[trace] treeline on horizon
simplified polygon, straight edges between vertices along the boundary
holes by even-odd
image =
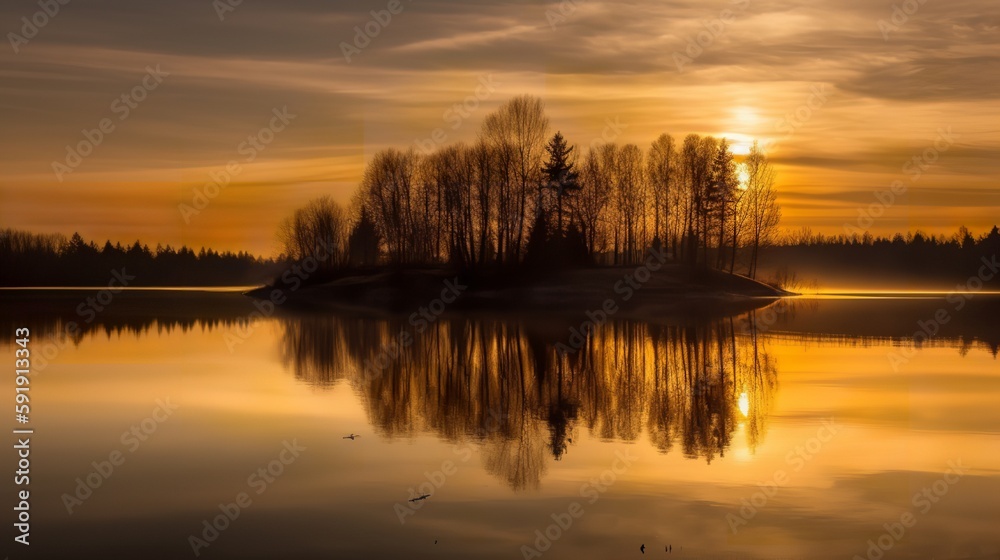
[[[689,134],[681,142],[664,133],[645,149],[637,145],[597,141],[583,154],[557,131],[552,136],[542,100],[525,94],[509,100],[485,118],[476,141],[424,150],[388,148],[377,152],[369,162],[350,208],[346,210],[327,196],[312,201],[284,221],[277,233],[285,254],[295,261],[320,253],[334,255],[324,263],[330,268],[379,265],[414,266],[443,263],[462,269],[556,268],[571,265],[628,265],[644,261],[651,249],[664,249],[673,261],[755,276],[759,248],[775,240],[780,214],[774,188],[775,172],[764,151],[756,143],[740,164],[725,139]]]
[[[763,251],[761,259],[768,267],[785,268],[793,272],[814,274],[821,283],[824,277],[851,274],[862,280],[895,275],[901,279],[959,281],[976,274],[985,263],[996,263],[1000,255],[1000,227],[994,225],[990,231],[977,236],[966,227],[962,225],[954,235],[932,235],[919,231],[895,234],[891,236],[874,236],[870,233],[827,235],[812,232],[810,228],[804,228],[786,235],[776,243]]]
[[[273,278],[282,268],[281,262],[274,259],[264,259],[245,252],[220,252],[203,248],[197,252],[185,246],[175,249],[169,245],[159,245],[153,250],[137,241],[128,247],[106,241],[102,247],[91,241],[86,241],[76,232],[70,239],[61,234],[41,234],[4,228],[0,233],[0,286],[106,286],[112,278],[113,271],[120,271],[124,268],[126,275],[136,277],[130,281],[129,286],[221,286],[261,284]]]

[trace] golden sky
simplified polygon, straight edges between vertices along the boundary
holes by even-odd
[[[368,158],[385,146],[412,147],[442,129],[446,143],[474,139],[483,117],[510,97],[527,92],[544,98],[554,130],[584,148],[603,135],[645,147],[663,131],[681,139],[688,133],[726,136],[742,150],[753,137],[767,143],[778,168],[784,228],[838,234],[896,180],[907,187],[869,226],[876,235],[914,229],[949,234],[963,224],[981,234],[1000,217],[1000,4],[992,0],[895,2],[917,11],[893,13],[893,2],[754,0],[699,2],[692,0],[614,2],[599,0],[470,3],[457,1],[271,2],[248,0],[221,15],[210,1],[68,3],[34,32],[24,24],[40,9],[34,1],[16,0],[0,6],[0,23],[8,42],[0,52],[0,110],[4,130],[0,177],[0,226],[70,234],[76,230],[88,238],[195,245],[272,254],[277,223],[294,208],[323,193],[348,202]],[[192,203],[193,190],[211,182],[213,174],[231,181],[200,213],[185,220],[177,205]],[[52,163],[67,164],[67,146],[89,148],[84,132],[102,127],[110,129],[74,169],[58,178]],[[378,34],[346,60],[343,46],[367,26]],[[263,133],[260,150],[245,142],[273,124],[283,130]],[[386,25],[374,23],[372,12],[396,9]],[[236,172],[226,172],[230,160],[241,164]],[[274,120],[284,107],[293,118]]]

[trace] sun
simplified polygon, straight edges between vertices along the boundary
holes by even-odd
[[[739,156],[745,156],[749,154],[754,140],[753,134],[763,122],[759,112],[756,108],[748,106],[737,106],[731,108],[727,127],[733,131],[722,134],[729,140],[733,154]]]

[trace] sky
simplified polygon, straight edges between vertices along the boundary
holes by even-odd
[[[728,138],[739,154],[758,138],[777,167],[783,229],[838,234],[856,228],[883,235],[907,230],[950,235],[962,224],[981,234],[1000,221],[1000,4],[994,0],[816,1],[805,0],[484,2],[402,0],[265,2],[261,0],[70,1],[45,15],[36,1],[7,0],[0,7],[0,28],[7,40],[0,48],[0,119],[4,131],[0,164],[0,226],[104,239],[276,253],[275,231],[280,220],[310,199],[325,194],[348,204],[367,162],[380,148],[433,146],[474,140],[484,116],[512,97],[527,93],[544,99],[553,132],[559,130],[582,151],[608,140],[647,147],[662,132],[681,140],[689,132]]]

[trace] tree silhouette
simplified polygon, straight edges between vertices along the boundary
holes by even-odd
[[[68,241],[63,235],[37,234],[10,229],[0,230],[0,286],[106,286],[115,272],[133,277],[129,286],[232,286],[264,283],[280,271],[284,263],[270,259],[260,259],[247,253],[219,252],[201,247],[198,254],[185,246],[176,251],[169,246],[158,245],[155,253],[139,241],[132,243],[127,250],[107,240],[101,249],[92,241],[88,242],[78,233],[74,233]]]
[[[561,132],[557,131],[545,148],[549,158],[542,167],[544,182],[542,186],[555,194],[556,200],[557,217],[555,233],[560,239],[564,236],[563,221],[563,198],[572,196],[580,191],[579,175],[575,168],[575,163],[571,160],[575,147],[569,147]]]
[[[359,218],[352,230],[348,242],[349,263],[354,266],[371,266],[377,264],[379,253],[380,239],[378,231],[374,223],[370,218],[367,209],[362,206]]]
[[[550,233],[550,228],[545,212],[538,212],[533,225],[530,231],[526,247],[525,264],[532,268],[542,268],[549,262],[552,257],[552,237]]]
[[[708,195],[708,206],[712,219],[716,222],[718,229],[717,243],[718,253],[717,268],[723,269],[725,265],[725,254],[726,230],[727,224],[732,226],[735,222],[730,223],[734,210],[739,182],[736,173],[736,166],[732,152],[729,150],[727,141],[723,139],[719,144],[714,160],[712,164]],[[732,249],[735,253],[735,243]]]

